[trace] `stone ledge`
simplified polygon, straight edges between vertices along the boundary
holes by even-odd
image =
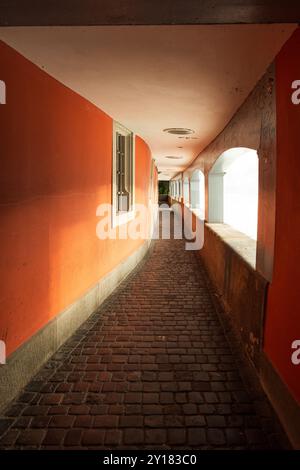
[[[214,232],[228,245],[237,253],[255,270],[256,268],[256,240],[252,239],[246,235],[236,230],[230,226],[226,224],[218,223],[206,223],[206,225],[210,230]]]

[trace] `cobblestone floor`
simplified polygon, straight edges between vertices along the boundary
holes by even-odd
[[[205,276],[195,252],[185,251],[181,240],[159,240],[146,260],[52,358],[40,371],[0,418],[0,447],[23,449],[97,449],[151,449],[247,449],[268,448],[270,444],[269,435],[262,430],[260,418],[242,382],[234,359],[217,317],[205,280]]]

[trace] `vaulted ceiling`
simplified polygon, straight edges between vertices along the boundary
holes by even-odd
[[[0,28],[0,38],[58,80],[89,100],[124,125],[141,136],[149,144],[160,172],[160,179],[168,179],[185,168],[224,127],[255,85],[293,31],[295,25],[271,25],[131,26],[61,27],[20,27]],[[163,131],[167,128],[189,128],[194,132],[186,136],[170,134]]]

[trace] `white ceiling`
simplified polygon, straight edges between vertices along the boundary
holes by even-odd
[[[144,138],[150,146],[160,172],[160,179],[168,179],[187,166],[211,140],[215,138],[247,96],[297,25],[269,25],[156,26],[82,27],[30,27],[0,28],[0,38],[51,75],[92,102],[118,121]],[[194,139],[188,140],[164,133],[163,129],[171,127],[183,127],[195,130]],[[178,160],[166,159],[167,155],[183,157]]]

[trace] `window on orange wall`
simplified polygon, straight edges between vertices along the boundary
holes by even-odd
[[[134,194],[135,196],[134,180],[135,160],[134,155],[135,151],[134,146],[134,136],[132,132],[117,122],[114,122],[113,129],[113,150],[112,181],[112,205],[113,225],[118,225],[126,222],[133,217],[134,207]]]
[[[116,184],[115,188],[116,192],[116,206],[117,212],[129,211],[132,207],[133,183],[132,173],[133,161],[133,152],[132,133],[118,124],[115,127],[115,150],[116,154],[115,156],[116,166],[115,164],[116,172]]]

